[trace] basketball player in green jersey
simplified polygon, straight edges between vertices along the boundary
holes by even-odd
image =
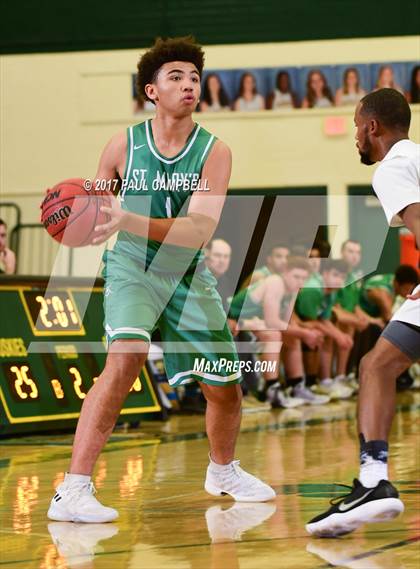
[[[96,243],[102,242],[118,231],[117,244],[105,256],[105,326],[109,347],[105,368],[84,401],[75,437],[71,465],[63,483],[57,488],[48,512],[49,518],[60,521],[103,522],[115,520],[119,512],[102,504],[95,498],[91,476],[96,461],[114,427],[124,401],[146,359],[151,332],[159,328],[164,344],[167,375],[172,386],[198,379],[207,400],[206,427],[210,449],[205,488],[212,495],[228,494],[238,501],[256,502],[274,499],[275,490],[241,469],[234,457],[235,445],[240,425],[241,403],[240,374],[237,357],[220,298],[215,289],[216,280],[202,262],[202,248],[209,242],[218,223],[226,195],[231,169],[231,153],[227,146],[192,121],[192,114],[199,100],[204,53],[191,37],[158,41],[139,61],[137,80],[139,92],[156,105],[156,116],[112,138],[101,155],[96,180],[121,179],[120,201],[113,197],[105,210],[110,216],[110,222],[98,228]],[[222,353],[228,367],[210,373],[194,371],[193,358],[205,356],[211,363],[220,363]],[[180,347],[174,351],[173,342]]]

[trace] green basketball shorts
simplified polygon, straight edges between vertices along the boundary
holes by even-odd
[[[239,361],[233,339],[226,321],[226,314],[223,308],[221,299],[216,289],[217,280],[207,268],[192,274],[163,274],[145,270],[141,264],[132,258],[113,251],[107,251],[104,256],[104,296],[105,330],[108,344],[118,339],[137,339],[150,342],[152,332],[157,328],[161,336],[166,372],[170,386],[177,386],[197,380],[210,385],[228,385],[240,382],[242,378]]]

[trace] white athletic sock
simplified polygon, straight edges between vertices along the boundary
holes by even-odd
[[[388,480],[388,467],[387,463],[377,460],[375,460],[370,457],[368,457],[363,464],[360,465],[360,470],[359,479],[363,486],[369,488],[373,488],[378,484],[380,480]]]
[[[91,477],[87,475],[83,475],[77,474],[66,473],[64,482],[71,485],[72,483],[77,482],[88,483],[91,481]]]
[[[231,463],[232,462],[230,462],[226,464],[219,464],[213,461],[210,454],[209,453],[209,458],[210,462],[211,470],[215,472],[222,472],[230,467]]]

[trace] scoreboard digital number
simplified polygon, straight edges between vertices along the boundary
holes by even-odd
[[[9,277],[0,279],[0,435],[48,430],[71,427],[76,424],[84,398],[100,374],[105,364],[106,352],[103,342],[103,294],[100,285],[92,289],[83,286],[79,278],[75,283],[62,288],[47,289],[47,281]],[[138,421],[140,414],[161,412],[161,409],[152,376],[152,370],[147,362],[132,387],[121,412],[124,421]],[[33,342],[42,349],[28,350]],[[81,307],[86,307],[83,318]]]
[[[85,331],[77,310],[76,304],[70,290],[63,290],[49,291],[47,297],[36,290],[20,290],[21,296],[24,307],[28,316],[28,319],[34,335],[38,336],[45,335],[85,335]]]

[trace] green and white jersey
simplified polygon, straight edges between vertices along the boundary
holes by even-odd
[[[160,154],[154,142],[150,119],[127,129],[127,155],[125,171],[120,193],[122,208],[131,212],[153,218],[173,218],[187,213],[188,199],[195,191],[209,191],[208,182],[201,178],[203,166],[217,138],[196,123],[183,149],[174,157],[168,158]],[[147,270],[159,250],[159,254],[152,266],[155,272],[185,272],[187,268],[193,269],[204,256],[201,250],[194,255],[192,249],[159,242],[141,237],[128,232],[120,231],[113,251],[129,256],[144,264]]]
[[[230,304],[229,313],[229,318],[236,320],[240,318],[245,319],[256,317],[264,320],[264,309],[261,301],[254,300],[253,293],[258,287],[263,286],[262,281],[259,281],[241,290],[235,295],[227,300]],[[290,310],[290,305],[293,299],[293,295],[286,293],[282,297],[279,309],[279,318],[289,321],[291,315]]]
[[[361,278],[360,271],[354,271],[348,273],[343,288],[339,289],[337,295],[337,303],[343,308],[348,311],[354,313],[359,301],[360,292],[362,284]]]
[[[332,315],[332,310],[336,302],[337,296],[337,290],[329,293],[325,292],[322,276],[318,273],[313,273],[305,283],[305,287],[301,289],[298,295],[295,308],[298,315],[302,320],[330,320]]]

